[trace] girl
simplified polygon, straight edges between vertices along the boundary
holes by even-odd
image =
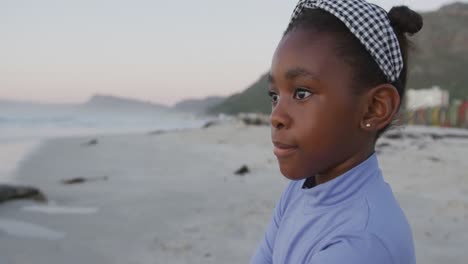
[[[417,33],[422,27],[422,17],[405,6],[393,7],[388,14],[382,8],[361,0],[301,0],[295,8],[291,21],[273,57],[271,68],[269,93],[272,102],[271,133],[274,149],[282,174],[291,180],[275,209],[272,219],[251,263],[264,263],[361,264],[365,263],[382,264],[415,264],[415,257],[411,229],[389,186],[383,179],[374,150],[377,138],[388,127],[398,110],[405,91],[408,43],[407,34]]]

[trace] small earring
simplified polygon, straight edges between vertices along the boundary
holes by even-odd
[[[371,126],[370,122],[369,124],[368,122],[366,125],[367,128],[370,128]]]

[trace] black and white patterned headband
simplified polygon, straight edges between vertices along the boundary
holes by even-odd
[[[393,82],[397,80],[403,67],[403,59],[397,37],[391,25],[386,11],[377,5],[371,4],[363,0],[300,0],[294,10],[291,19],[291,23],[299,16],[304,9],[322,9],[332,14],[344,23],[366,48],[386,76],[389,82]]]

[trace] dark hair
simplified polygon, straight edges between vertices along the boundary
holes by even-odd
[[[331,33],[337,35],[337,43],[336,45],[337,55],[341,57],[355,70],[354,75],[354,85],[358,93],[364,89],[372,87],[382,83],[388,83],[387,78],[365,47],[350,31],[343,22],[330,13],[321,9],[305,9],[299,16],[290,23],[284,34],[285,35],[295,29],[302,29],[311,30],[321,33]],[[406,6],[398,6],[392,8],[388,14],[390,22],[397,36],[404,62],[404,66],[398,79],[392,83],[396,88],[402,101],[404,96],[407,78],[407,72],[408,50],[412,46],[406,35],[416,34],[422,28],[423,22],[422,17],[417,13]],[[385,127],[379,134],[386,129]]]

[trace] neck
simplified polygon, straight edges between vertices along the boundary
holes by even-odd
[[[367,149],[363,151],[356,153],[339,164],[322,172],[315,175],[315,186],[329,181],[343,174],[347,171],[353,168],[361,163],[370,157],[374,152],[374,147]]]

